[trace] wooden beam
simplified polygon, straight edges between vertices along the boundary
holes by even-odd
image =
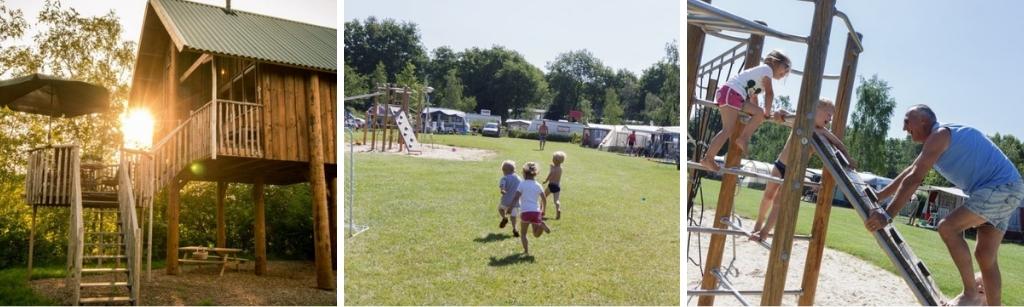
[[[227,186],[227,182],[219,181],[217,182],[216,219],[217,223],[216,244],[217,248],[226,248],[226,229],[224,205],[225,197]]]
[[[255,275],[265,275],[267,271],[266,244],[265,212],[264,189],[263,178],[257,178],[253,188],[253,198],[255,202],[255,223],[254,227],[255,243]]]
[[[695,95],[697,80],[697,74],[702,56],[705,38],[706,34],[701,28],[693,25],[687,25],[687,93],[686,97],[687,105],[687,119],[691,113],[693,105],[692,101]],[[704,2],[711,3],[711,0],[704,0]]]
[[[36,222],[37,208],[34,204],[32,207],[32,212],[30,226],[29,246],[28,257],[27,280],[31,281],[32,277],[33,266],[34,248],[34,239]]]
[[[172,179],[167,190],[168,205],[166,210],[167,220],[166,263],[165,262],[167,275],[178,275],[178,262],[179,230],[180,188],[177,179]]]
[[[713,290],[718,288],[718,279],[711,273],[721,265],[725,245],[726,235],[720,234],[713,234],[709,244],[705,269],[700,289],[707,290]],[[724,218],[728,218],[732,212],[738,176],[731,174],[724,174],[722,179],[713,227],[721,229],[728,229],[727,225],[722,222]],[[726,157],[725,168],[738,168],[743,154],[735,143],[744,127],[743,122],[737,121],[733,134],[728,141],[729,147]],[[744,67],[749,68],[755,67],[759,64],[764,42],[764,35],[755,35],[750,36]],[[704,306],[713,305],[715,297],[708,295],[699,297],[697,305]],[[706,154],[717,154],[710,152]]]
[[[761,305],[781,305],[787,275],[797,217],[802,193],[802,183],[811,151],[810,140],[814,132],[814,122],[816,107],[820,97],[823,72],[828,49],[830,31],[835,10],[835,0],[823,0],[814,2],[815,9],[805,64],[795,122],[789,138],[791,149],[783,159],[788,167],[781,190],[778,219],[775,228],[775,237],[769,257]]]
[[[329,210],[328,215],[330,223],[330,233],[331,251],[332,269],[336,270],[337,268],[337,201],[340,196],[337,193],[337,178],[336,175],[329,178],[329,194],[327,199]]]
[[[179,83],[183,83],[186,79],[202,65],[212,60],[213,56],[208,53],[203,53],[200,57],[196,59],[190,67],[181,75],[179,79]]]
[[[335,290],[335,278],[332,270],[331,247],[330,223],[328,217],[327,199],[326,195],[327,191],[324,165],[323,148],[320,105],[319,78],[318,73],[311,73],[308,82],[310,86],[306,99],[307,106],[309,150],[309,172],[312,194],[314,218],[314,238],[317,279],[317,288]]]
[[[822,186],[818,193],[817,205],[815,210],[812,227],[812,238],[807,252],[801,289],[806,290],[799,296],[798,304],[806,306],[814,304],[818,279],[825,246],[828,224],[835,186],[835,180],[830,172],[823,172],[822,181]],[[836,111],[832,125],[831,132],[841,139],[845,134],[846,125],[860,51],[854,39],[853,34],[849,34],[846,44],[846,50],[841,73],[841,77],[836,98]],[[858,32],[858,38],[863,38]]]

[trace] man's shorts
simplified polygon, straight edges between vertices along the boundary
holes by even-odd
[[[1002,231],[1006,231],[1008,227],[1010,218],[1013,212],[1021,203],[1024,198],[1024,182],[1018,181],[977,190],[970,194],[964,205],[970,211],[984,218],[989,223]]]

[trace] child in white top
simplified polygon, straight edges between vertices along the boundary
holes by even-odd
[[[523,176],[525,180],[520,183],[516,192],[514,202],[518,202],[520,206],[521,229],[523,233],[520,237],[524,250],[524,254],[529,255],[528,244],[528,237],[530,225],[533,225],[533,233],[535,237],[540,237],[543,232],[550,233],[550,229],[543,221],[541,217],[541,206],[546,204],[543,187],[534,180],[538,173],[538,168],[536,162],[527,162],[523,168]]]
[[[717,91],[716,97],[722,121],[722,130],[717,133],[709,144],[704,157],[700,162],[705,167],[715,172],[719,171],[719,167],[714,159],[723,145],[733,135],[736,124],[742,111],[751,114],[751,118],[742,131],[738,138],[733,140],[742,152],[747,152],[747,143],[754,132],[765,119],[770,116],[774,97],[771,79],[780,79],[788,75],[790,68],[790,59],[780,51],[776,50],[769,53],[766,57],[763,64],[744,71],[732,78]],[[763,109],[758,102],[758,95],[763,92],[765,96]]]
[[[516,219],[517,215],[515,209],[519,207],[517,202],[513,202],[517,190],[521,180],[515,173],[515,162],[511,160],[507,160],[502,163],[502,171],[504,175],[499,182],[499,187],[501,196],[498,208],[498,212],[501,219],[498,227],[503,229],[510,220],[505,215],[509,215],[511,219],[513,237],[520,237],[517,230]]]

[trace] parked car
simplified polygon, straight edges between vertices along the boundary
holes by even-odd
[[[363,128],[365,125],[365,120],[358,118],[356,118],[352,117],[354,118],[349,118],[345,120],[345,127],[352,128]]]
[[[493,122],[489,123],[486,123],[482,129],[481,128],[481,133],[483,136],[487,136],[500,137],[500,128],[498,124]]]

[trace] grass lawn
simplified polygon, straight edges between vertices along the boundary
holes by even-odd
[[[833,206],[831,213],[826,244],[830,248],[842,251],[868,261],[896,274],[895,268],[878,245],[873,237],[864,227],[862,221],[853,209]],[[894,221],[897,228],[911,246],[914,252],[930,269],[936,282],[947,297],[958,294],[962,289],[959,276],[947,250],[936,231],[906,225],[906,218],[899,218]],[[999,262],[1002,273],[1002,304],[1007,305],[1024,305],[1024,279],[1018,278],[1024,275],[1024,246],[1013,243],[1004,243],[999,250]],[[735,199],[736,211],[742,216],[753,219],[757,217],[757,207],[762,197],[762,190],[741,188]],[[796,230],[797,234],[810,234],[814,208],[814,204],[802,201]],[[706,208],[713,208],[717,203],[717,195],[720,188],[720,181],[702,180]],[[969,238],[968,242],[973,251],[975,241]],[[836,263],[823,263],[824,266],[833,265],[844,265]],[[975,261],[975,272],[979,271]]]
[[[674,165],[662,164],[581,147],[573,144],[548,142],[545,151],[537,151],[537,141],[511,138],[486,138],[478,136],[433,136],[437,144],[493,150],[497,154],[479,162],[453,161],[367,153],[356,153],[356,191],[354,211],[357,223],[370,225],[369,230],[353,238],[345,238],[345,305],[675,305],[679,303],[679,173]],[[517,162],[517,174],[528,160],[541,164],[541,176],[547,176],[552,153],[557,149],[567,153],[562,184],[563,219],[547,221],[553,232],[540,238],[530,238],[531,257],[521,257],[522,248],[519,239],[511,237],[509,228],[499,229],[496,208],[500,194],[497,187],[501,161],[511,159]]]
[[[54,305],[57,303],[47,298],[34,293],[27,280],[27,267],[18,267],[0,270],[0,306],[37,305]],[[33,280],[56,278],[62,278],[66,277],[64,264],[56,264],[54,265],[48,265],[33,268]],[[152,266],[153,270],[164,269],[164,260],[154,260]],[[145,261],[143,264],[143,274],[145,274]],[[106,267],[113,267],[113,264],[103,266]]]

